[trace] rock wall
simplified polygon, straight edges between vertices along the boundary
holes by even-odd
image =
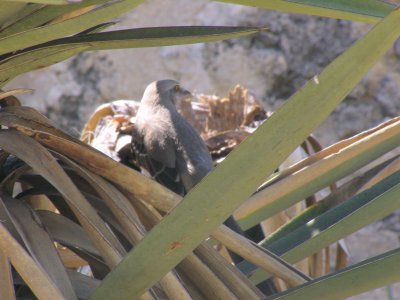
[[[274,109],[367,31],[370,26],[351,22],[299,15],[292,15],[227,4],[205,1],[167,0],[161,1],[150,0],[122,18],[113,29],[152,26],[183,25],[234,25],[267,26],[269,31],[249,37],[215,43],[141,49],[132,49],[84,53],[58,65],[21,76],[10,83],[7,87],[29,87],[35,90],[34,94],[23,96],[24,103],[38,108],[65,129],[76,134],[95,107],[102,103],[115,99],[140,99],[145,86],[153,80],[164,78],[176,78],[191,91],[224,95],[236,84],[240,83],[254,92],[256,96],[264,101],[267,107]],[[399,61],[400,46],[393,50],[372,70],[348,98],[318,130],[317,135],[325,145],[374,125],[386,118],[398,114],[400,110],[400,66]]]

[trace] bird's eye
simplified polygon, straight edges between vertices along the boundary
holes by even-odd
[[[174,88],[175,91],[178,92],[180,91],[180,86],[179,85],[175,85]]]

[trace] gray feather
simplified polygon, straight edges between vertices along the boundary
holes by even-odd
[[[212,158],[204,142],[194,128],[178,112],[175,106],[177,102],[191,95],[188,91],[181,88],[178,82],[171,80],[162,80],[151,83],[145,90],[136,118],[136,129],[132,136],[132,148],[140,165],[146,169],[154,179],[176,193],[184,195],[207,175],[213,168]],[[243,236],[243,233],[233,217],[229,217],[224,223]],[[231,253],[232,258],[236,263],[242,260],[238,255]]]
[[[213,163],[211,157],[205,144],[197,132],[178,112],[175,106],[176,102],[190,96],[190,93],[179,86],[179,83],[173,80],[162,80],[150,84],[146,89],[142,98],[140,107],[136,116],[136,135],[133,139],[133,143],[142,143],[140,154],[143,159],[148,161],[142,163],[154,178],[159,181],[166,176],[170,179],[175,179],[174,184],[179,184],[183,185],[185,193],[189,191],[193,186],[200,182],[203,177],[213,169]],[[180,189],[169,185],[165,185],[175,191]],[[134,151],[138,152],[138,147],[133,147]],[[160,174],[167,171],[167,174]],[[175,178],[173,174],[175,171],[176,175]],[[166,184],[165,180],[161,183]]]

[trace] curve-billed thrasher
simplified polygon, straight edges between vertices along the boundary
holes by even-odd
[[[144,93],[136,118],[136,128],[132,136],[132,148],[140,165],[147,170],[154,179],[176,193],[183,196],[205,176],[213,169],[213,162],[210,154],[204,142],[195,129],[177,111],[175,104],[191,96],[190,92],[182,88],[176,80],[160,80],[149,84]],[[223,223],[238,233],[244,234],[233,217],[230,217]],[[242,260],[235,255],[231,255],[235,262]]]

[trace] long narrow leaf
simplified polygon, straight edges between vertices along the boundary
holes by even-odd
[[[189,254],[178,267],[182,274],[190,278],[193,285],[203,292],[207,299],[214,299],[219,292],[225,293],[223,284],[236,296],[240,299],[259,299],[262,293],[239,271],[233,266],[215,250],[204,242],[195,250],[195,254]],[[147,225],[149,230],[162,220],[162,216],[148,205],[144,205],[141,201],[135,201],[134,205],[142,217],[148,219]],[[203,263],[199,265],[198,254],[204,259],[200,259]],[[215,286],[218,291],[209,290],[211,286]],[[207,278],[207,273],[212,276]],[[192,274],[197,274],[193,278]],[[211,274],[208,272],[211,270]]]
[[[0,298],[3,299],[15,300],[15,294],[13,280],[12,272],[12,268],[10,262],[8,258],[0,248]]]
[[[66,14],[69,14],[75,11],[79,11],[95,5],[103,4],[111,0],[86,0],[80,2],[67,5],[50,6],[36,5],[36,8],[30,10],[29,12],[21,15],[24,17],[15,18],[13,22],[5,27],[0,32],[0,37],[3,37],[37,27],[55,19],[56,18]]]
[[[65,299],[61,293],[42,268],[42,267],[35,262],[22,247],[12,236],[3,225],[0,221],[0,247],[2,250],[4,255],[8,257],[14,267],[37,297],[44,300],[61,300]]]
[[[76,247],[82,249],[91,253],[95,255],[100,255],[98,251],[90,240],[89,237],[83,229],[77,224],[62,215],[54,213],[50,211],[38,210],[36,212],[40,219],[46,227],[53,240],[64,245],[69,246]]]
[[[77,295],[80,299],[87,299],[92,291],[97,287],[100,285],[101,281],[88,276],[86,276],[76,271],[67,268],[67,272],[74,287]]]
[[[332,63],[319,75],[309,82],[291,98],[223,161],[214,171],[207,176],[149,233],[105,279],[100,287],[89,298],[95,300],[113,297],[138,297],[186,256],[239,206],[279,165],[333,110],[353,88],[376,61],[389,49],[400,34],[400,10],[395,10],[349,49]],[[111,287],[119,294],[111,293]]]
[[[83,51],[88,50],[87,46],[69,46],[65,47],[54,47],[43,49],[36,50],[31,52],[25,52],[22,54],[18,54],[6,60],[3,65],[0,62],[0,87],[6,84],[10,80],[20,74],[37,69],[43,68],[62,61],[71,57]]]
[[[394,5],[377,0],[214,0],[221,2],[238,4],[292,13],[305,14],[327,17],[338,19],[344,19],[361,22],[373,23],[377,22],[382,18],[386,16],[390,11],[394,9]]]
[[[262,30],[262,28],[254,27],[237,27],[215,26],[179,26],[175,27],[155,27],[131,29],[107,32],[103,32],[85,35],[78,35],[71,37],[63,38],[37,46],[41,48],[49,46],[60,45],[69,45],[73,44],[90,46],[92,50],[101,50],[127,48],[150,47],[154,47],[183,44],[189,44],[203,42],[210,42],[225,39],[230,39],[256,33]]]
[[[134,8],[145,1],[143,0],[123,0],[113,2],[103,8],[101,8],[62,22],[43,26],[0,38],[0,54],[3,54],[42,43],[64,36],[71,35],[112,19]]]
[[[195,251],[196,255],[209,266],[216,275],[223,280],[226,285],[231,288],[233,293],[240,299],[258,299],[264,296],[252,283],[244,274],[231,264],[224,258],[212,247],[206,242],[203,242]]]
[[[8,107],[0,111],[0,124],[11,128],[15,128],[28,134],[47,147],[56,151],[76,161],[96,174],[100,174],[104,177],[140,199],[146,199],[152,206],[165,213],[171,210],[181,199],[181,197],[156,182],[124,165],[116,162],[93,148],[75,138],[69,136],[52,126],[52,122],[44,116],[32,109],[27,107]]]
[[[392,163],[397,158],[395,157],[383,163],[363,174],[354,178],[347,182],[320,201],[292,219],[286,224],[270,235],[261,243],[264,247],[269,245],[274,242],[303,225],[325,212],[334,207],[353,197],[360,188],[377,173]]]
[[[291,176],[287,177],[257,193],[245,202],[237,211],[235,215],[239,220],[241,226],[245,229],[249,228],[285,209],[340,179],[350,174],[384,154],[394,149],[400,145],[400,117],[396,122],[390,122],[387,126],[347,147],[341,149],[333,153],[329,156],[315,162],[307,167],[300,170]],[[308,159],[312,160],[313,156]]]
[[[15,3],[6,2],[2,1],[1,3],[0,1],[0,24],[1,24],[6,21],[10,20],[14,17],[27,5],[23,3],[19,3],[13,2]]]
[[[1,124],[7,126],[11,127],[18,126],[24,126],[33,129],[46,131],[58,136],[62,137],[66,139],[74,139],[67,134],[55,127],[54,123],[36,110],[30,107],[20,106],[11,106],[7,107],[3,107],[0,113]]]
[[[381,219],[400,207],[398,200],[398,194],[400,190],[400,172],[396,172],[373,187],[347,201],[341,205],[321,215],[268,246],[268,249],[279,255],[290,263],[294,263],[314,253],[336,241],[344,237],[377,220]],[[254,282],[259,282],[266,278],[265,273],[258,271],[253,277]]]
[[[2,100],[8,97],[17,95],[18,94],[29,93],[33,91],[32,89],[15,89],[5,92],[1,92],[0,90],[0,100]]]
[[[143,28],[91,34],[87,35],[79,35],[74,37],[59,39],[13,55],[0,62],[0,86],[19,74],[50,65],[59,62],[83,51],[95,50],[166,46],[217,41],[227,39],[235,38],[258,32],[262,29],[251,27],[205,27],[188,26],[186,27],[177,27]]]
[[[271,253],[262,251],[262,248],[256,247],[248,240],[244,237],[234,233],[232,230],[225,226],[222,226],[212,233],[212,237],[219,241],[228,248],[234,251],[240,255],[246,260],[258,265],[268,271],[285,281],[290,286],[296,286],[305,282],[310,279],[291,266],[287,264]]]
[[[32,168],[40,174],[63,194],[63,195],[83,226],[91,237],[93,242],[101,252],[104,258],[110,266],[116,265],[122,258],[125,253],[122,246],[106,225],[101,219],[65,173],[54,158],[50,154],[46,149],[30,138],[16,131],[0,131],[0,140],[1,148],[16,155],[22,160],[26,161]]]
[[[167,212],[177,205],[181,197],[145,176],[132,169],[121,164],[113,160],[85,144],[82,145],[77,142],[73,142],[50,134],[46,132],[29,132],[33,138],[50,148],[64,154],[74,160],[78,161],[90,170],[99,174],[121,187],[129,193],[140,198],[148,197],[146,200],[153,206],[163,212]],[[18,128],[22,131],[28,131],[24,128]],[[13,126],[18,127],[16,123]],[[0,124],[2,121],[0,117]]]
[[[269,297],[265,300],[317,300],[321,299],[330,300],[342,299],[383,286],[389,285],[396,282],[400,281],[400,273],[398,269],[398,262],[400,258],[400,249],[396,249],[372,258],[332,274],[319,278],[293,290],[285,293]]]
[[[10,2],[18,2],[33,3],[37,3],[53,5],[57,5],[66,4],[70,3],[84,1],[82,0],[7,0]]]
[[[52,241],[47,232],[32,209],[24,203],[15,199],[11,198],[6,195],[1,195],[2,200],[6,204],[10,217],[23,240],[25,245],[32,256],[46,271],[48,275],[58,287],[64,296],[69,299],[77,299],[64,267]]]
[[[72,168],[93,187],[97,194],[102,197],[108,208],[115,216],[117,220],[122,226],[128,238],[133,245],[137,244],[143,237],[147,233],[144,227],[141,223],[137,214],[129,202],[119,190],[118,190],[109,183],[99,176],[94,174],[60,154],[56,154],[58,158],[66,163]],[[180,281],[174,273],[170,272],[160,280],[160,284],[167,296],[172,299],[183,300],[191,300],[190,296],[182,285]]]

